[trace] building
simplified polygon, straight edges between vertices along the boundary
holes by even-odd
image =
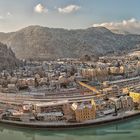
[[[123,96],[119,97],[115,97],[109,98],[110,102],[115,105],[118,110],[125,110],[123,111],[128,110],[132,110],[134,106],[134,104],[133,99],[129,96]]]
[[[127,87],[129,85],[134,85],[138,83],[140,83],[140,76],[135,77],[126,79],[124,79],[113,81],[104,81],[103,84],[104,87],[108,87],[113,85],[117,85],[121,87]]]
[[[64,113],[63,109],[64,105],[68,103],[68,101],[66,100],[61,100],[63,101],[50,102],[38,103],[34,104],[34,109],[37,119],[43,121],[59,121],[63,119],[64,117]]]
[[[124,67],[122,66],[118,67],[109,67],[109,74],[116,75],[123,75],[125,72]]]
[[[51,112],[47,113],[38,113],[37,115],[37,119],[39,120],[46,121],[50,122],[48,121],[61,121],[63,118],[63,113],[61,112]]]
[[[76,118],[75,117],[75,112],[72,110],[71,105],[70,103],[66,103],[68,104],[64,104],[63,109],[64,116],[65,120],[67,120],[69,122],[75,122]]]
[[[73,103],[71,107],[75,114],[75,115],[76,122],[83,122],[88,120],[92,120],[95,119],[96,115],[96,105],[91,103],[92,104],[88,104],[80,103],[82,104]]]
[[[134,103],[136,103],[140,104],[140,93],[132,92],[130,92],[129,95],[133,100]]]
[[[61,101],[47,102],[38,103],[34,104],[34,109],[36,113],[42,113],[57,112],[63,112],[63,106],[68,103],[68,100],[61,100]]]
[[[102,91],[104,95],[105,94],[109,97],[115,96],[114,97],[122,93],[122,89],[118,86],[117,85],[113,85],[113,86],[106,88],[105,87]]]

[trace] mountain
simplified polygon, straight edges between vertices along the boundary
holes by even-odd
[[[122,34],[116,34],[107,29],[103,27],[93,27],[86,29],[79,29],[71,30],[50,28],[38,26],[31,26],[24,28],[16,32],[8,33],[0,33],[0,41],[10,46],[15,53],[18,58],[23,59],[27,59],[32,58],[36,59],[41,58],[49,59],[67,57],[80,57],[85,55],[94,56],[99,56],[108,54],[113,53],[119,53],[124,51],[128,51],[136,48],[140,48],[140,35]]]
[[[19,61],[15,56],[15,55],[11,49],[12,48],[9,48],[5,45],[1,43],[0,44],[0,71],[4,69],[12,69],[19,65]]]

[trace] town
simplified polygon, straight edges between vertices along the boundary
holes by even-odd
[[[23,60],[23,64],[19,68],[12,70],[3,70],[0,74],[0,122],[17,122],[28,123],[31,125],[36,124],[40,124],[40,125],[44,123],[49,124],[53,123],[58,124],[70,124],[85,123],[94,121],[103,119],[105,121],[109,118],[111,119],[116,116],[122,117],[121,115],[127,116],[140,113],[140,51],[135,52],[121,56],[108,56],[100,57],[96,60],[90,60],[89,56],[85,56],[85,59],[67,58],[63,58],[55,60],[47,61]]]

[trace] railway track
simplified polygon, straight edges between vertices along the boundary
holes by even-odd
[[[89,95],[82,95],[70,97],[64,96],[58,97],[50,96],[46,98],[38,98],[28,97],[24,96],[26,97],[16,96],[17,95],[13,96],[12,94],[12,97],[9,93],[9,95],[1,95],[0,98],[0,102],[14,102],[18,103],[29,102],[49,102],[53,101],[68,100],[69,102],[73,102],[84,101],[90,100],[96,97],[97,97],[99,96],[95,94]]]

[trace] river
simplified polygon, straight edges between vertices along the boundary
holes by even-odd
[[[86,128],[73,130],[57,131],[40,130],[34,129],[34,130],[22,128],[17,128],[8,126],[4,126],[0,125],[0,140],[139,140],[140,138],[140,118],[137,118],[135,119],[119,123],[112,124],[110,125],[100,126],[92,128]]]

